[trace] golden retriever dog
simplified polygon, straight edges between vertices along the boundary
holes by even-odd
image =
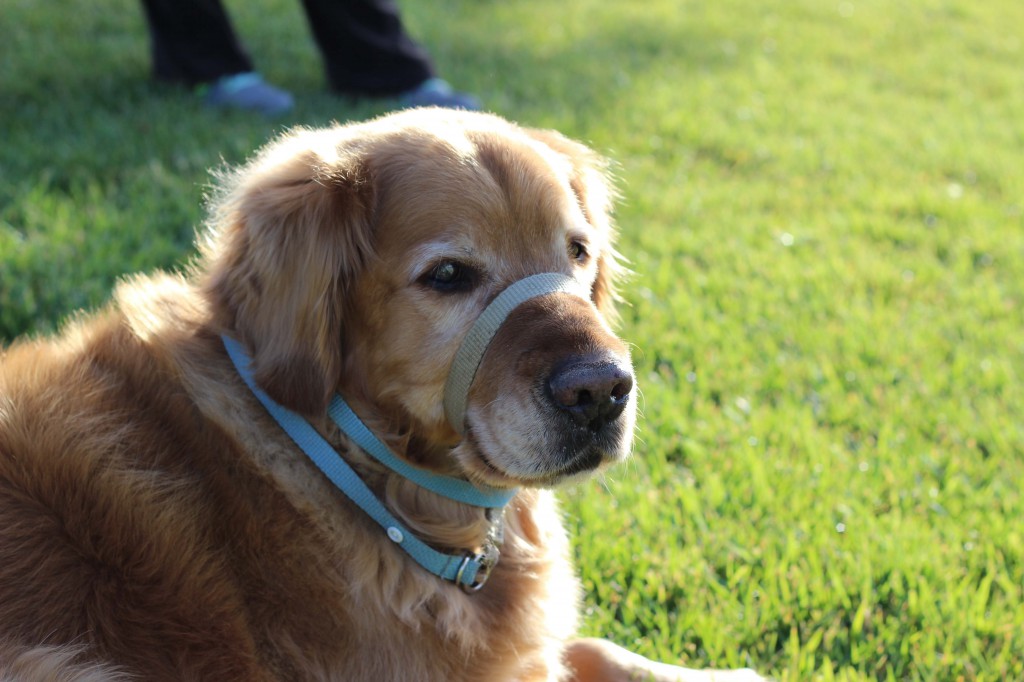
[[[284,134],[242,168],[220,174],[196,259],[185,275],[136,276],[120,284],[107,308],[71,322],[59,337],[18,341],[0,355],[0,679],[46,681],[140,680],[153,681],[678,680],[757,679],[750,671],[700,672],[649,661],[603,640],[574,638],[579,591],[552,487],[601,470],[627,456],[631,447],[636,395],[627,345],[611,331],[617,265],[609,214],[612,195],[600,157],[554,132],[524,129],[491,115],[424,108],[363,123]],[[542,273],[560,283],[516,300],[489,324],[454,413],[446,407],[446,386],[466,337],[506,291]],[[364,497],[340,487],[277,417],[276,408],[330,453],[326,464],[350,471]],[[330,415],[338,395],[396,462],[378,459]],[[431,489],[425,478],[470,491],[468,501]],[[427,570],[411,546],[444,560],[443,570]],[[503,502],[473,503],[477,495]]]

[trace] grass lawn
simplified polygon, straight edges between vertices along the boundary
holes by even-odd
[[[404,4],[411,29],[428,44],[444,74],[508,118],[580,137],[618,161],[624,200],[618,216],[622,247],[635,273],[626,291],[623,334],[635,343],[643,416],[634,459],[607,477],[563,494],[587,596],[584,628],[650,656],[700,666],[750,665],[781,680],[1020,680],[1024,678],[1024,44],[1024,4],[1016,0],[839,1],[651,0],[636,3],[442,0]],[[359,119],[384,111],[384,104],[349,102],[324,93],[320,66],[297,1],[228,2],[239,30],[267,78],[296,92],[299,107],[279,122],[204,110],[184,91],[150,83],[141,8],[127,0],[5,0],[0,10],[0,341],[55,329],[67,313],[101,303],[118,277],[131,271],[178,267],[188,259],[210,167],[238,161],[282,127]]]

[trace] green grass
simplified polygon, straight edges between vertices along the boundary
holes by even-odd
[[[584,628],[648,655],[695,665],[751,665],[782,680],[1024,680],[1024,256],[1024,5],[1016,0],[950,0],[762,3],[749,0],[650,0],[640,3],[444,0],[405,4],[409,23],[451,80],[479,94],[495,111],[526,124],[559,128],[616,158],[622,182],[621,247],[633,267],[622,334],[635,343],[644,414],[634,459],[605,478],[563,495],[587,594]],[[188,259],[210,166],[239,160],[282,126],[362,118],[383,111],[383,104],[354,104],[322,93],[323,78],[297,2],[232,3],[233,17],[263,72],[300,98],[295,114],[277,123],[203,110],[184,92],[150,83],[141,12],[112,0],[82,0],[71,12],[62,4],[7,0],[0,16],[0,339],[54,329],[68,312],[103,301],[117,277],[135,270],[178,267]]]

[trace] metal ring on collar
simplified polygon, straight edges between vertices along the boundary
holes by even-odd
[[[480,591],[490,577],[491,567],[486,565],[483,560],[486,558],[481,554],[474,555],[470,554],[466,554],[461,563],[455,577],[455,582],[464,593],[471,594]],[[471,562],[478,564],[478,570],[473,578],[473,582],[468,584],[462,581],[465,570],[470,566]]]
[[[465,433],[465,415],[469,391],[486,349],[505,320],[512,311],[527,300],[552,293],[565,292],[588,298],[580,284],[569,276],[559,273],[539,273],[514,282],[497,296],[485,309],[474,323],[458,349],[447,379],[444,394],[444,407],[449,423],[460,435]]]

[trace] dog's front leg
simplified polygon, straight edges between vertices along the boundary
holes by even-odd
[[[565,662],[573,674],[571,682],[765,682],[763,678],[750,669],[730,670],[694,670],[652,661],[605,640],[588,638],[575,640],[569,643],[565,651]]]

